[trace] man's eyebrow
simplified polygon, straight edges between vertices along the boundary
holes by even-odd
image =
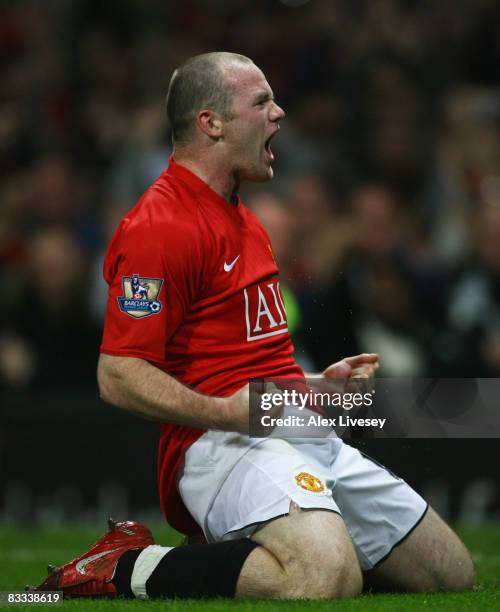
[[[255,101],[257,102],[270,100],[274,100],[274,95],[272,91],[262,91],[255,95]]]

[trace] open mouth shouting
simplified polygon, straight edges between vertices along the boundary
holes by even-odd
[[[279,130],[279,126],[267,139],[264,144],[264,148],[267,155],[272,162],[275,158],[270,145],[272,139],[276,134]]]

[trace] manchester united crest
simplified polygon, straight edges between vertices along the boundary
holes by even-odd
[[[159,313],[162,309],[162,305],[158,298],[163,283],[163,279],[140,277],[137,273],[131,276],[122,278],[123,295],[117,298],[119,306],[121,311],[135,318],[142,318]]]
[[[317,477],[307,472],[299,472],[295,477],[296,484],[302,489],[313,493],[324,494],[325,490],[325,486],[323,482]]]

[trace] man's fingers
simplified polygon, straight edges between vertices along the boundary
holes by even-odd
[[[379,355],[375,353],[364,353],[359,355],[344,358],[343,361],[347,362],[353,368],[359,365],[364,364],[377,364],[378,368]]]
[[[374,391],[375,377],[375,372],[378,367],[378,364],[365,364],[353,369],[350,379],[348,382],[347,387],[349,391],[355,390],[362,393]]]
[[[345,361],[347,360],[343,360],[332,365],[325,369],[323,375],[328,378],[339,379],[346,379],[350,377],[352,371],[352,367]]]
[[[378,363],[376,364],[365,364],[352,369],[350,378],[365,378],[373,376],[378,368]]]
[[[330,366],[324,370],[323,374],[324,378],[335,379],[369,378],[373,377],[376,371],[379,367],[379,356],[375,353],[365,353],[356,356],[348,357]]]

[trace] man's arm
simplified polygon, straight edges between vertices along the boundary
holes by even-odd
[[[158,422],[166,422],[205,429],[248,432],[248,386],[227,398],[209,397],[196,392],[177,381],[176,379],[142,359],[101,354],[99,361],[97,374],[100,394],[104,401],[143,417]]]

